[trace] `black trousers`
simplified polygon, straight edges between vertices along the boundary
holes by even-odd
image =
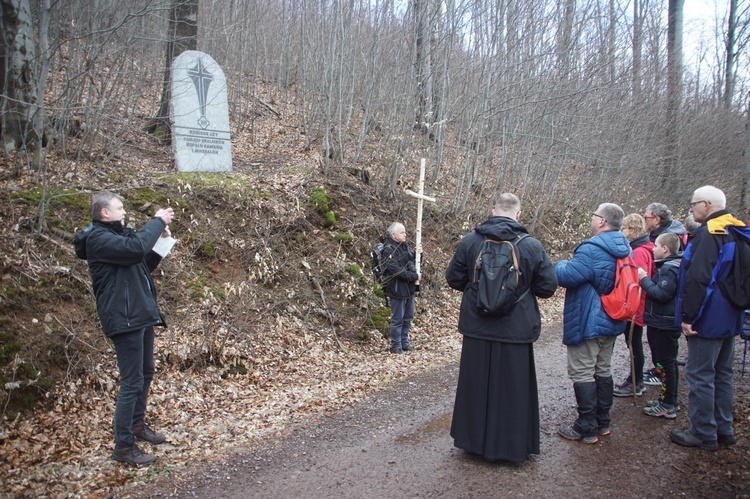
[[[678,386],[678,366],[677,362],[678,346],[678,342],[681,332],[678,330],[669,330],[654,328],[649,326],[648,332],[651,339],[651,344],[652,352],[656,366],[662,380],[662,390],[660,398],[665,404],[675,405],[677,400]]]

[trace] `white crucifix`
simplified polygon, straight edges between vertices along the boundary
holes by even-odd
[[[422,223],[423,201],[428,201],[433,203],[437,203],[435,198],[424,195],[424,188],[425,166],[426,161],[423,157],[420,162],[419,192],[417,193],[407,189],[405,190],[406,194],[418,199],[417,219],[415,233],[415,249],[421,246],[421,227]],[[417,273],[420,273],[421,253],[417,252],[416,257],[415,265]]]

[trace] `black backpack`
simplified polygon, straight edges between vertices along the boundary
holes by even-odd
[[[383,256],[383,251],[385,247],[383,242],[376,244],[371,253],[371,257],[372,259],[371,264],[374,276],[376,282],[382,286],[387,285],[389,280],[385,275],[385,271],[387,270],[387,261],[384,261]]]
[[[519,290],[519,278],[521,274],[517,246],[522,239],[529,235],[523,234],[510,241],[506,240],[500,241],[485,238],[475,263],[474,280],[478,284],[476,305],[481,315],[505,315],[530,291],[526,289],[522,294]]]
[[[734,246],[733,251],[729,251],[725,254],[723,250],[717,264],[720,268],[717,277],[717,284],[724,297],[735,307],[743,310],[750,309],[750,228],[744,227],[728,226],[729,232],[733,237]],[[721,268],[722,264],[726,267]]]

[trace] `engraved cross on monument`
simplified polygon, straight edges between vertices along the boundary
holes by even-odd
[[[198,125],[205,130],[211,124],[206,117],[206,105],[209,86],[214,77],[205,70],[201,59],[199,57],[197,65],[189,70],[188,73],[193,81],[195,87],[200,108],[200,118],[198,121]]]
[[[172,64],[172,98],[170,104],[170,118],[172,125],[172,141],[177,169],[182,172],[224,172],[232,170],[232,158],[227,98],[226,78],[221,68],[209,55],[198,51],[186,51],[179,55]]]

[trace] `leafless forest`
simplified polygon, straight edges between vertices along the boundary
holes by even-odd
[[[534,206],[535,221],[553,207],[591,204],[606,198],[637,207],[654,198],[680,207],[695,186],[709,181],[727,190],[734,210],[747,209],[749,167],[743,151],[748,147],[748,1],[719,2],[713,14],[717,28],[687,54],[683,44],[685,0],[325,0],[312,3],[308,0],[2,0],[4,51],[3,134],[6,157],[13,155],[16,176],[33,170],[42,183],[46,172],[59,166],[45,163],[46,147],[61,148],[73,163],[85,155],[100,157],[104,167],[140,128],[143,119],[158,115],[168,60],[181,46],[208,52],[222,65],[229,82],[230,117],[235,130],[253,130],[254,118],[260,112],[275,112],[286,125],[278,132],[304,135],[308,147],[320,152],[324,168],[360,168],[377,174],[384,196],[394,191],[400,178],[411,178],[418,157],[428,158],[427,184],[451,187],[450,211],[456,214],[472,207],[473,200],[505,190],[515,190]]]

